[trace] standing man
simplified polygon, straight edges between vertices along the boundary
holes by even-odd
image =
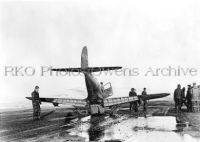
[[[138,106],[137,101],[132,101],[134,102],[130,102],[130,112],[131,112],[133,108],[136,113],[138,110]],[[129,97],[132,97],[137,96],[137,93],[136,93],[134,88],[131,88],[131,91],[129,93]]]
[[[39,86],[35,86],[35,88],[31,95],[32,97],[33,112],[33,119],[35,120],[39,120],[40,118],[40,110],[41,112],[40,106],[41,102],[39,96]]]
[[[196,84],[197,83],[193,83],[193,86],[191,90],[192,96],[192,100],[198,100],[198,99],[199,91],[198,93],[199,90]]]
[[[174,92],[174,95],[175,107],[176,112],[180,112],[181,109],[182,99],[181,97],[182,95],[181,85],[179,84],[178,83],[177,87]]]
[[[187,112],[192,112],[192,94],[191,89],[192,89],[191,85],[188,85],[188,88],[186,96],[187,108]]]
[[[144,100],[143,103],[144,103],[143,106],[143,110],[146,114],[147,108],[147,100]],[[146,88],[144,88],[142,94],[142,95],[146,96],[144,95],[147,95]]]
[[[185,96],[185,87],[183,87],[181,91],[182,91],[181,94],[181,107],[182,107],[184,103],[186,107],[187,106]]]
[[[104,87],[103,82],[100,82],[101,90],[103,94],[104,91]]]

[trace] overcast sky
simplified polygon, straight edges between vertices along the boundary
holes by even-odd
[[[69,76],[51,77],[47,75],[42,77],[39,72],[41,66],[68,67],[80,67],[80,57],[83,46],[88,46],[89,66],[122,66],[128,68],[138,68],[140,73],[138,76],[108,76],[102,75],[97,77],[99,81],[112,82],[115,96],[127,96],[130,87],[135,87],[139,94],[145,86],[150,93],[168,92],[172,93],[178,82],[184,85],[190,84],[194,82],[200,83],[200,72],[196,75],[192,77],[189,75],[177,77],[171,76],[165,77],[161,76],[155,77],[143,75],[149,67],[162,68],[170,66],[175,67],[180,66],[184,68],[195,68],[200,71],[200,2],[197,0],[170,0],[166,1],[156,0],[142,0],[118,1],[114,0],[110,1],[80,0],[67,0],[57,2],[37,1],[33,2],[29,1],[2,1],[0,4],[0,58],[0,69],[1,77],[0,84],[1,88],[0,101],[1,106],[7,104],[15,104],[21,102],[29,103],[24,96],[29,96],[35,85],[40,85],[40,96],[47,97],[70,97],[79,96],[81,99],[86,97],[84,80],[83,76]],[[33,66],[36,70],[35,76],[5,76],[5,66]]]

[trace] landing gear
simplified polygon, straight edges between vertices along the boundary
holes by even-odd
[[[114,105],[116,106],[111,107],[111,109],[109,113],[111,115],[112,115],[116,114],[119,109],[120,106],[118,105]]]
[[[82,109],[75,107],[73,110],[74,115],[81,116],[85,116],[89,115],[89,114],[88,110]]]

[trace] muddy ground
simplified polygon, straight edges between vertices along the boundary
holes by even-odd
[[[0,141],[33,141],[40,142],[44,141],[48,142],[55,141],[63,142],[70,141],[133,141],[141,142],[145,141],[152,142],[160,141],[165,142],[171,141],[182,142],[188,142],[192,141],[196,142],[200,142],[200,113],[187,113],[185,107],[183,107],[183,112],[180,114],[176,114],[173,102],[168,101],[164,101],[158,100],[149,102],[148,107],[148,112],[145,117],[141,106],[138,113],[130,112],[127,105],[123,105],[118,112],[118,113],[112,116],[108,115],[98,116],[91,117],[91,116],[76,117],[76,118],[67,116],[67,114],[72,111],[64,107],[55,108],[51,107],[47,108],[42,106],[42,119],[39,121],[32,121],[32,109],[27,109],[4,111],[1,110],[0,117]]]

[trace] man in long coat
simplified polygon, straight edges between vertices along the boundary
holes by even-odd
[[[41,103],[39,95],[39,86],[36,86],[34,90],[31,95],[32,97],[33,112],[33,119],[35,120],[39,120],[40,118],[40,111],[41,113],[40,105]]]

